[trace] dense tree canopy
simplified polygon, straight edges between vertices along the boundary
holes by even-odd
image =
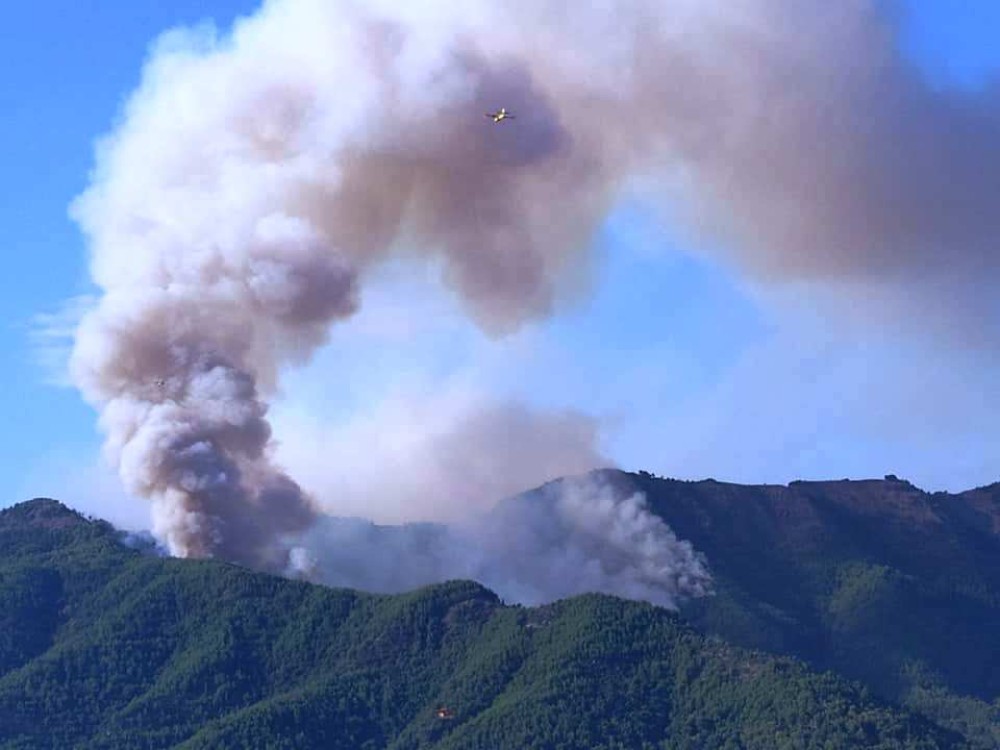
[[[112,527],[83,519],[53,501],[33,501],[0,513],[0,748],[315,748],[474,749],[481,748],[761,748],[965,748],[962,738],[909,711],[886,704],[855,683],[810,671],[798,661],[741,649],[698,633],[669,611],[605,596],[587,595],[539,608],[506,607],[494,594],[473,582],[453,582],[395,596],[378,596],[284,580],[219,562],[157,559],[122,544]]]

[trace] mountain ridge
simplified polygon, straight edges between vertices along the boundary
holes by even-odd
[[[983,749],[1000,746],[1000,643],[994,633],[1000,632],[1000,482],[958,493],[927,492],[891,474],[882,479],[798,481],[783,484],[742,485],[709,480],[690,481],[661,478],[647,472],[597,471],[586,478],[612,487],[620,498],[642,492],[651,511],[707,558],[714,579],[715,595],[683,603],[679,615],[698,631],[742,647],[799,659],[819,671],[831,670],[870,687],[883,700],[904,705],[961,734]],[[30,537],[55,540],[63,533],[117,538],[108,524],[87,519],[50,499],[37,499],[0,512],[0,542],[8,544],[10,512],[34,525]],[[519,504],[552,502],[565,482],[580,478],[562,478],[499,503],[494,513],[517,513]],[[376,527],[371,544],[396,527]]]
[[[833,670],[871,686],[882,697],[909,705],[974,738],[982,748],[1000,747],[1000,617],[1000,483],[958,493],[929,493],[891,475],[881,480],[809,482],[755,486],[660,479],[648,473],[611,475],[628,492],[643,492],[651,510],[707,557],[715,584],[716,596],[688,601],[680,607],[683,616],[702,631],[746,647],[795,656],[821,670]]]
[[[816,674],[795,660],[742,649],[702,635],[677,614],[646,604],[593,593],[534,608],[504,605],[493,592],[474,582],[449,582],[398,595],[379,595],[324,587],[255,572],[221,561],[161,559],[122,545],[116,529],[44,501],[0,513],[0,543],[18,537],[21,545],[0,547],[0,748],[351,748],[607,748],[816,748],[864,746],[900,750],[968,747],[962,737],[832,674]],[[435,716],[437,706],[446,706],[450,719]],[[51,517],[72,520],[51,527]]]

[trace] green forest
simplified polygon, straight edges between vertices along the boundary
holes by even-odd
[[[962,737],[911,710],[892,705],[859,683],[811,669],[798,660],[732,646],[716,636],[701,634],[675,612],[601,595],[585,595],[535,609],[508,605],[477,583],[456,581],[390,597],[333,589],[256,573],[222,562],[157,558],[124,545],[111,525],[81,517],[53,500],[35,500],[0,512],[0,748],[326,748],[462,748],[647,748],[794,749],[970,747]]]

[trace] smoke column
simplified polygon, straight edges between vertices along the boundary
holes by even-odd
[[[586,272],[588,240],[624,187],[640,183],[652,209],[677,207],[697,237],[720,241],[736,265],[757,279],[858,281],[898,289],[932,275],[931,298],[899,306],[905,315],[924,316],[962,285],[996,283],[1000,114],[995,88],[979,96],[931,91],[899,55],[892,21],[879,13],[876,0],[845,0],[820,7],[791,0],[625,0],[579,4],[561,0],[379,1],[273,0],[222,37],[209,28],[169,33],[158,42],[116,129],[101,145],[91,185],[73,209],[92,247],[92,275],[103,296],[78,329],[72,364],[74,380],[100,411],[108,447],[130,492],[154,499],[156,531],[177,555],[218,555],[267,567],[286,565],[285,539],[309,528],[318,515],[312,502],[274,462],[267,406],[282,367],[309,359],[335,323],[351,318],[370,269],[399,254],[441,263],[443,278],[486,334],[501,335],[552,312],[568,281]],[[979,321],[994,297],[969,295],[950,307]],[[503,105],[519,119],[494,127],[482,114]]]

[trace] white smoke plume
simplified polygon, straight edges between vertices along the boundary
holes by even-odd
[[[93,277],[103,296],[79,328],[72,363],[74,380],[100,409],[108,447],[130,492],[154,499],[157,530],[177,555],[218,555],[259,565],[284,566],[284,539],[311,526],[316,506],[274,460],[267,409],[283,365],[305,361],[325,341],[331,325],[352,317],[370,269],[396,253],[443,263],[445,280],[483,331],[498,336],[551,312],[561,295],[585,274],[587,241],[624,186],[641,181],[652,208],[680,201],[691,227],[720,241],[741,267],[760,279],[840,280],[899,286],[922,278],[923,299],[903,311],[935,314],[946,297],[950,308],[979,316],[995,312],[992,294],[953,298],[956,288],[991,286],[998,278],[996,174],[1000,173],[1000,100],[993,89],[979,96],[930,90],[899,54],[895,27],[876,0],[845,0],[820,6],[788,0],[623,0],[578,4],[560,0],[418,0],[272,0],[224,37],[208,29],[170,33],[159,42],[117,128],[101,145],[92,184],[73,209],[91,244]],[[519,118],[495,127],[482,114],[502,104]]]
[[[561,476],[581,474],[610,464],[596,447],[600,430],[596,420],[575,412],[539,412],[509,401],[500,401],[485,394],[452,386],[439,393],[413,390],[362,411],[356,418],[333,424],[301,414],[276,416],[281,442],[278,453],[284,465],[314,495],[323,511],[334,515],[358,516],[384,523],[415,521],[456,522],[483,513],[499,500]]]
[[[293,551],[289,573],[331,585],[393,594],[428,584],[461,578],[479,580],[506,600],[532,606],[587,592],[608,593],[675,609],[685,599],[711,594],[712,584],[707,562],[688,542],[679,540],[660,518],[649,511],[642,493],[622,493],[592,475],[551,483],[533,494],[500,503],[494,510],[459,523],[377,526],[365,520],[325,518],[304,535]]]
[[[119,541],[126,546],[140,551],[149,556],[162,557],[168,557],[169,551],[161,544],[157,538],[150,533],[145,531],[139,532],[119,531]]]

